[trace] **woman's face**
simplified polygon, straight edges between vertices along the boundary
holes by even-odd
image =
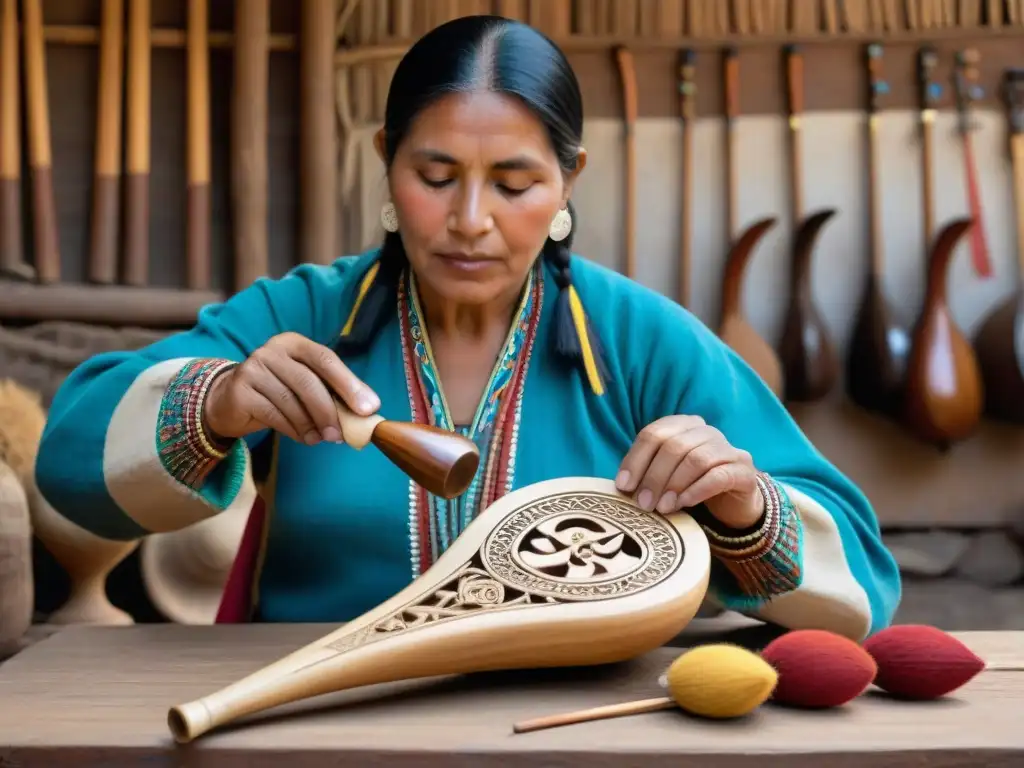
[[[443,96],[419,114],[398,149],[389,173],[389,186],[407,256],[421,285],[444,300],[461,304],[483,304],[518,294],[527,274],[544,245],[552,219],[569,198],[572,181],[584,165],[582,150],[576,171],[567,178],[560,167],[543,124],[515,98],[484,92]],[[383,134],[377,134],[377,150],[383,155]]]

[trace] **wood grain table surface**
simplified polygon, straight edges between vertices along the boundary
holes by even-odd
[[[334,630],[332,625],[235,625],[204,627],[141,625],[130,628],[67,628],[0,665],[0,767],[71,766],[113,768],[121,766],[239,768],[335,766],[497,768],[642,766],[646,768],[777,768],[867,768],[877,766],[947,768],[1024,766],[1024,671],[987,670],[946,700],[926,703],[897,702],[871,691],[841,709],[813,712],[789,710],[769,704],[741,721],[708,722],[672,710],[515,735],[512,723],[548,714],[660,695],[657,679],[681,649],[664,647],[631,662],[599,668],[477,674],[380,685],[299,702],[210,733],[189,745],[174,744],[165,722],[169,707],[209,693]],[[1024,667],[1024,633],[972,632],[955,634],[992,665]],[[737,636],[705,632],[683,637],[678,646]]]

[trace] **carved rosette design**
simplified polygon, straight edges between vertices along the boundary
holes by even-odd
[[[496,526],[473,559],[454,572],[442,585],[374,624],[338,639],[328,647],[340,653],[396,633],[489,610],[504,610],[527,605],[608,599],[642,591],[669,577],[682,562],[684,555],[683,543],[677,531],[660,515],[643,511],[615,497],[591,493],[567,493],[535,501],[512,512]]]

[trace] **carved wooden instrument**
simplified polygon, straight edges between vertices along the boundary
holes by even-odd
[[[104,0],[102,7],[99,54],[96,142],[92,207],[89,281],[100,284],[112,284],[117,281],[118,273],[120,202],[122,96],[124,44],[124,0]]]
[[[26,0],[22,3],[25,82],[27,114],[29,163],[31,176],[34,241],[34,262],[37,282],[54,283],[61,279],[61,259],[52,174],[52,161],[43,21],[42,0]]]
[[[974,346],[985,389],[985,413],[994,419],[1016,423],[1024,423],[1024,69],[1014,68],[1005,72],[1003,92],[1008,114],[1017,236],[1018,288],[984,319],[975,335]]]
[[[0,12],[0,276],[29,280],[34,279],[36,272],[24,259],[22,228],[20,121],[19,115],[20,85],[18,66],[19,32],[18,34],[17,0],[4,0]]]
[[[966,217],[949,223],[937,237],[929,260],[928,279],[924,306],[913,333],[911,350],[907,367],[904,419],[910,433],[942,450],[947,450],[952,444],[973,434],[981,418],[983,407],[983,395],[980,371],[970,343],[964,336],[952,316],[947,301],[948,269],[958,244],[974,223]]]
[[[208,20],[208,0],[189,0],[187,19],[187,36],[186,41],[188,76],[187,105],[187,163],[186,284],[190,290],[208,290],[211,283],[210,239],[211,235],[210,210],[210,94]]]
[[[339,400],[334,400],[345,443],[359,450],[372,443],[390,460],[429,492],[450,499],[462,494],[470,484],[479,466],[479,450],[476,444],[465,436],[430,425],[386,420],[378,414],[364,417],[357,415]]]
[[[634,279],[636,270],[635,242],[636,218],[636,169],[635,128],[637,117],[637,96],[636,76],[632,52],[624,46],[620,46],[615,49],[615,57],[621,80],[624,113],[625,195],[625,219],[624,228],[625,250],[625,276]]]
[[[170,708],[168,725],[177,742],[186,743],[215,728],[286,703],[359,686],[439,675],[528,668],[593,665],[622,661],[652,650],[678,634],[693,618],[707,591],[711,555],[704,532],[688,513],[665,515],[645,512],[617,490],[611,480],[578,477],[550,480],[513,491],[482,512],[424,574],[383,604],[312,643],[234,683],[197,700]]]
[[[932,46],[923,46],[918,53],[918,77],[921,142],[922,241],[926,256],[930,252],[930,248],[935,231],[934,216],[934,165],[933,161],[934,147],[934,125],[936,113],[942,91],[941,85],[934,79],[934,71],[938,61],[938,54]]]
[[[785,385],[785,398],[794,401],[813,401],[823,398],[831,391],[839,376],[839,361],[827,327],[814,302],[811,267],[814,245],[821,229],[836,212],[833,208],[819,211],[802,220],[803,212],[801,139],[801,120],[803,109],[803,56],[795,46],[788,46],[786,55],[789,120],[793,227],[795,232],[792,250],[790,290],[791,294],[779,347]]]
[[[234,268],[234,289],[239,292],[268,272],[268,174],[267,141],[269,26],[269,0],[235,0],[235,33],[233,84],[231,111],[231,191],[233,222]]]
[[[867,63],[869,86],[869,110],[866,135],[868,166],[868,201],[870,244],[870,263],[868,276],[848,352],[846,371],[846,388],[851,400],[865,409],[898,418],[902,406],[903,382],[910,343],[908,330],[898,318],[884,290],[884,247],[882,231],[877,139],[880,96],[889,90],[882,78],[882,47],[877,43],[867,46]]]
[[[681,197],[681,219],[678,297],[680,305],[687,309],[690,305],[689,285],[691,266],[693,194],[693,132],[696,115],[696,88],[695,75],[696,53],[691,49],[686,49],[680,54],[679,73],[680,109],[682,120],[683,175]]]
[[[971,120],[971,103],[983,97],[983,92],[978,83],[978,67],[979,55],[976,49],[971,48],[958,51],[955,60],[953,76],[958,117],[957,128],[962,144],[969,211],[974,224],[971,234],[971,247],[974,270],[980,277],[991,277],[992,271],[989,256],[972,142],[971,133],[975,128]]]
[[[721,318],[718,333],[721,339],[754,369],[777,396],[781,396],[783,391],[782,367],[775,350],[747,321],[743,311],[742,290],[747,266],[755,248],[761,239],[777,222],[773,216],[754,222],[733,243],[726,259],[721,298]],[[737,230],[737,203],[738,175],[736,125],[740,110],[739,93],[739,62],[736,48],[726,50],[724,72],[725,96],[726,157],[727,176],[726,187],[726,209],[727,237],[732,241]]]
[[[127,79],[126,90],[127,112],[126,145],[126,185],[124,227],[124,281],[127,285],[144,286],[148,283],[149,255],[149,183],[150,179],[151,63],[151,0],[129,0],[128,11]]]

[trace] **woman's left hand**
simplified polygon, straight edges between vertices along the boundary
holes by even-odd
[[[697,416],[677,415],[662,418],[650,424],[641,431],[621,464],[616,484],[620,491],[633,495],[644,510],[667,513],[704,503],[712,515],[726,526],[739,529],[754,525],[764,512],[764,500],[756,482],[757,473],[750,454],[731,445],[722,433]]]

